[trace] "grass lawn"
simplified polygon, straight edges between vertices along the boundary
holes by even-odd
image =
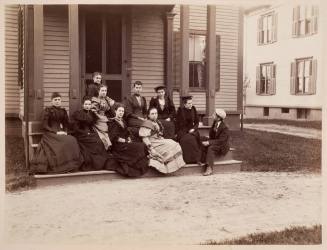
[[[16,136],[6,136],[5,147],[5,151],[6,161],[5,159],[6,166],[5,170],[6,178],[6,188],[8,191],[17,189],[21,187],[31,186],[34,184],[34,180],[29,174],[25,164],[24,142],[22,137]]]
[[[322,129],[322,122],[320,121],[310,121],[292,120],[273,119],[252,119],[248,118],[243,120],[244,123],[252,123],[271,124],[286,125],[300,127],[307,128]]]
[[[231,131],[231,146],[237,149],[233,153],[235,160],[243,160],[242,167],[242,171],[300,171],[321,172],[321,140],[303,138],[294,136],[268,132],[244,129],[244,131]]]
[[[312,227],[294,227],[288,228],[282,231],[276,231],[264,233],[254,234],[248,234],[247,236],[236,239],[226,240],[218,242],[214,241],[207,241],[201,245],[261,245],[265,244],[276,245],[303,245],[322,244],[322,225],[316,225]]]

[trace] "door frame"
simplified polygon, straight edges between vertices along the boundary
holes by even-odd
[[[103,77],[102,79],[104,83],[105,80],[121,80],[121,100],[130,95],[131,91],[131,81],[130,77],[131,61],[131,6],[118,6],[98,5],[94,6],[88,5],[79,6],[80,32],[80,85],[80,93],[81,101],[85,93],[85,88],[86,86],[85,81],[92,78],[92,73],[86,73],[86,56],[85,49],[86,45],[85,22],[85,14],[91,12],[100,14],[104,16],[107,14],[120,14],[122,18],[122,51],[121,74],[104,74],[105,71],[106,55],[105,41],[104,40],[106,36],[102,36],[102,54],[105,54],[102,58],[102,68],[101,72]],[[102,35],[105,31],[105,27],[103,27]]]

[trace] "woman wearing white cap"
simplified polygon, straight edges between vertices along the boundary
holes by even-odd
[[[207,176],[213,174],[213,168],[214,160],[215,156],[219,156],[224,155],[229,151],[229,128],[225,125],[224,121],[226,114],[223,109],[216,109],[214,115],[213,113],[214,120],[213,124],[209,132],[209,139],[201,143],[205,146],[205,153],[204,151],[206,166],[206,170],[203,175]]]

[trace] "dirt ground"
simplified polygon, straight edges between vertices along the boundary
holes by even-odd
[[[210,240],[218,241],[248,234],[282,229],[292,226],[321,224],[321,176],[317,174],[265,172],[241,172],[235,173],[217,174],[209,177],[197,176],[168,177],[141,179],[128,179],[47,187],[14,193],[7,193],[5,199],[5,238],[8,243],[22,243],[53,244],[57,243],[82,244],[110,244],[114,245],[155,244],[198,244]]]

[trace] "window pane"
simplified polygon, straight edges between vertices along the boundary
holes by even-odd
[[[302,77],[304,73],[303,71],[304,63],[303,61],[299,61],[297,65],[297,70],[299,78],[300,77]]]
[[[266,78],[269,79],[270,79],[271,72],[271,68],[270,65],[267,65],[266,68]]]
[[[304,87],[302,88],[304,88],[303,92],[306,93],[310,92],[309,91],[310,77],[305,77],[304,82]]]
[[[311,69],[311,60],[306,60],[304,65],[305,67],[304,72],[304,76],[310,76],[310,71],[311,71],[310,67]]]
[[[267,29],[269,29],[269,31],[272,27],[272,15],[269,15],[267,18]]]
[[[99,16],[92,14],[90,14],[86,16],[86,25],[85,30],[86,42],[85,47],[86,45],[85,53],[86,73],[92,73],[96,71],[102,72],[102,23],[101,16]]]
[[[305,21],[303,20],[304,21],[299,21],[298,25],[299,23],[299,31],[300,35],[304,35],[305,33]]]
[[[119,74],[121,73],[122,59],[122,29],[121,16],[117,15],[113,16],[108,16],[106,22],[106,72],[109,74]]]
[[[303,92],[303,78],[301,77],[299,78],[298,79],[298,92]]]
[[[267,30],[268,28],[268,19],[267,21],[268,17],[266,16],[264,16],[263,19],[263,30]]]
[[[205,58],[206,40],[206,36],[202,35],[191,34],[189,38],[189,86],[192,87],[204,87],[205,85]]]

